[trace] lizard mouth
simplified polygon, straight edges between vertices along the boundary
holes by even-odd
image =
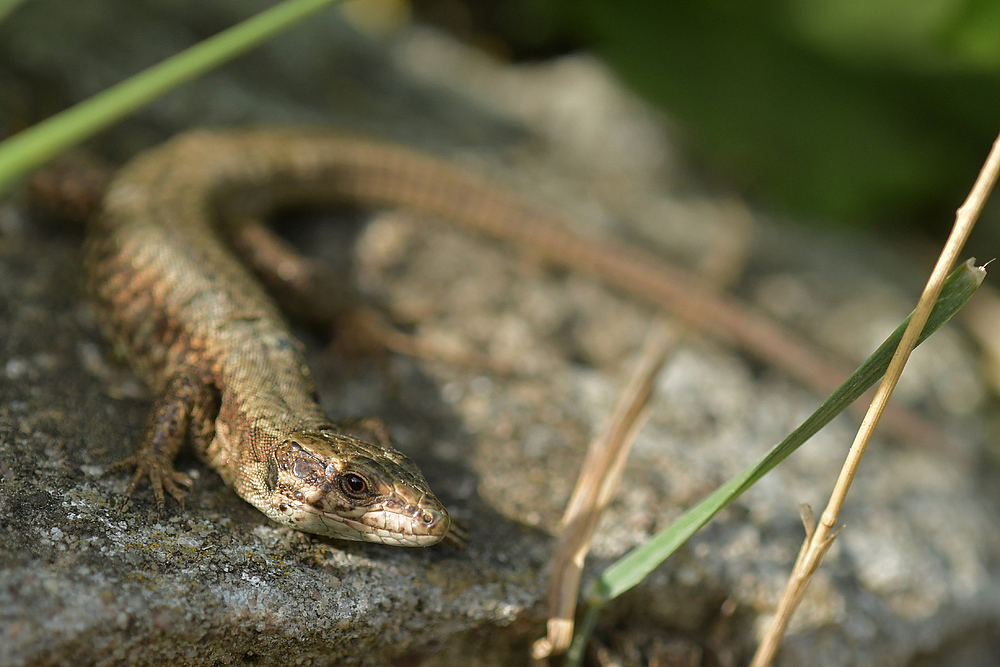
[[[430,546],[439,542],[446,536],[450,528],[450,517],[443,507],[437,508],[405,505],[389,499],[378,507],[349,508],[336,506],[323,494],[318,498],[306,500],[289,499],[277,507],[279,516],[275,518],[300,530],[343,539],[381,543],[392,546],[408,546],[417,547]]]
[[[414,464],[400,452],[344,434],[324,432],[296,432],[276,449],[264,479],[268,508],[264,510],[274,519],[303,531],[345,539],[374,542],[397,546],[428,546],[439,542],[448,534],[451,523],[448,513],[432,492]]]

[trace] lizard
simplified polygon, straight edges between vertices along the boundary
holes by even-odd
[[[182,134],[135,157],[114,176],[88,229],[84,252],[87,280],[104,332],[156,396],[138,450],[112,468],[133,470],[126,498],[148,477],[161,514],[168,494],[180,501],[191,480],[172,465],[185,441],[242,497],[276,522],[315,534],[401,546],[430,546],[450,535],[451,518],[414,463],[395,448],[377,420],[331,421],[320,406],[302,352],[281,312],[231,249],[243,237],[257,234],[261,217],[283,206],[349,203],[372,207],[402,207],[525,247],[541,259],[597,276],[616,287],[670,308],[690,321],[746,339],[761,338],[777,351],[764,358],[785,357],[798,346],[765,318],[748,316],[756,326],[737,326],[692,277],[640,249],[586,238],[568,229],[565,219],[508,189],[437,158],[403,146],[321,130],[255,128],[219,131],[197,130]]]

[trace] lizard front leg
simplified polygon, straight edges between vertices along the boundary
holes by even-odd
[[[182,446],[189,440],[199,451],[205,451],[214,434],[214,422],[218,409],[218,396],[213,386],[200,374],[189,369],[170,377],[163,391],[156,399],[140,444],[135,453],[113,465],[110,471],[135,470],[125,494],[128,502],[144,478],[148,478],[151,484],[159,513],[163,513],[165,506],[165,490],[183,506],[183,487],[190,489],[192,485],[190,476],[174,469],[174,461]]]

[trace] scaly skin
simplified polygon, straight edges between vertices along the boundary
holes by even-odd
[[[346,202],[370,206],[403,206],[530,249],[536,257],[585,273],[665,307],[693,323],[732,338],[780,367],[794,351],[800,374],[810,381],[832,372],[766,319],[712,296],[696,280],[641,251],[583,238],[567,230],[561,217],[532,206],[513,193],[438,160],[395,145],[301,129],[187,133],[135,158],[113,179],[88,236],[88,277],[108,334],[158,397],[141,446],[122,466],[136,469],[128,493],[148,476],[162,510],[165,490],[179,499],[190,480],[173,470],[173,459],[185,440],[243,497],[274,520],[307,532],[396,545],[421,546],[438,543],[449,531],[450,518],[412,462],[393,448],[375,420],[334,425],[319,407],[300,348],[274,304],[222,240],[248,238],[260,217],[278,206]]]
[[[334,425],[320,409],[299,344],[266,294],[221,242],[216,222],[218,197],[246,193],[256,200],[251,212],[263,212],[288,197],[309,199],[312,192],[296,192],[304,183],[319,187],[332,173],[316,162],[340,144],[328,137],[319,143],[298,134],[295,141],[273,134],[242,133],[227,135],[188,134],[136,159],[113,180],[88,237],[88,275],[107,332],[158,396],[140,451],[122,464],[136,469],[129,494],[143,477],[149,477],[162,508],[164,488],[177,498],[187,479],[173,470],[172,461],[186,438],[239,494],[274,520],[308,532],[402,546],[426,546],[440,541],[449,530],[449,516],[413,463],[389,445],[375,422]],[[282,189],[284,178],[295,179],[294,188]]]

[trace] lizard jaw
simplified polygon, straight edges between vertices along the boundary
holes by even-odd
[[[272,519],[303,531],[344,539],[375,542],[396,546],[430,546],[444,539],[450,528],[450,517],[412,461],[394,449],[373,444],[343,433],[323,430],[315,432],[294,432],[276,449],[269,463],[266,484],[268,501],[263,509]]]
[[[343,539],[381,543],[392,546],[421,547],[434,545],[444,539],[450,527],[450,519],[445,510],[420,509],[416,512],[419,516],[382,510],[368,510],[356,518],[333,512],[320,510],[315,506],[303,503],[280,503],[276,509],[280,515],[271,517],[302,531]]]

